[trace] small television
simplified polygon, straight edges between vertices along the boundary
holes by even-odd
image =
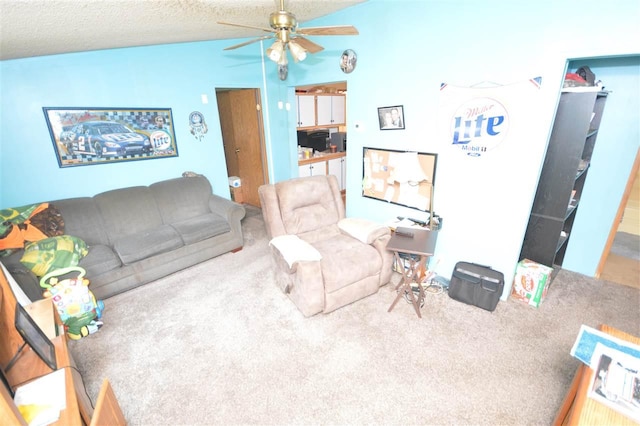
[[[437,160],[437,154],[424,152],[395,150],[379,148],[363,147],[363,170],[362,193],[364,197],[411,208],[430,213],[433,209],[433,198]]]
[[[20,347],[15,355],[5,369],[5,373],[11,369],[17,360],[25,346],[29,345],[34,351],[53,371],[57,370],[56,353],[54,344],[45,334],[26,310],[20,303],[16,303],[15,318],[15,328],[24,340],[24,344]]]

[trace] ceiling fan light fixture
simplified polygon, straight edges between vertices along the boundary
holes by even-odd
[[[293,57],[296,62],[301,61],[305,59],[307,55],[306,50],[297,43],[293,41],[289,41],[289,49]]]
[[[278,65],[282,66],[286,66],[288,63],[286,52],[282,52],[284,53],[282,54],[277,62]]]
[[[270,48],[268,48],[266,52],[270,60],[278,63],[284,56],[286,60],[286,55],[284,49],[284,45],[281,40],[276,40]]]

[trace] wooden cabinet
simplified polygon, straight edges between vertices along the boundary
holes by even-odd
[[[296,96],[297,119],[296,126],[298,128],[336,127],[345,124],[346,98],[344,95],[330,95],[328,94],[314,95],[301,94]]]
[[[608,92],[586,91],[582,89],[562,92],[535,197],[519,259],[525,258],[557,269],[561,267],[587,175]]]

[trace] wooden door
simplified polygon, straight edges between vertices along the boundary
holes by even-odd
[[[235,89],[231,90],[217,90],[217,96],[221,127],[228,174],[230,176],[238,176],[241,180],[242,193],[244,202],[253,206],[260,207],[258,192],[259,186],[268,182],[266,170],[266,159],[260,101],[260,93],[258,89]]]

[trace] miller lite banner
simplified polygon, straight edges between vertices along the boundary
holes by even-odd
[[[527,128],[518,128],[515,124],[523,120],[517,119],[519,113],[530,114],[530,100],[540,90],[541,76],[523,82],[507,85],[498,85],[487,87],[457,87],[443,83],[440,88],[441,96],[441,103],[440,110],[443,114],[443,118],[448,119],[448,143],[453,149],[458,150],[461,154],[473,157],[480,157],[488,154],[501,144],[516,140],[518,132],[526,132]]]

